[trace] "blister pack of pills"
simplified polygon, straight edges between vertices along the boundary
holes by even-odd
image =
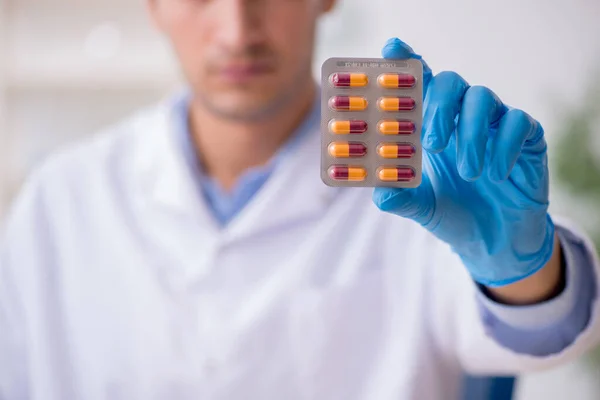
[[[322,65],[321,106],[321,176],[324,183],[330,186],[351,187],[387,187],[406,188],[417,187],[421,181],[421,165],[422,151],[420,135],[422,125],[423,71],[421,62],[415,59],[397,60],[362,58],[330,58]]]

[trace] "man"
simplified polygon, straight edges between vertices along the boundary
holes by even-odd
[[[1,399],[457,399],[462,374],[512,374],[555,366],[578,357],[597,343],[600,332],[596,294],[599,264],[587,239],[548,215],[548,176],[544,136],[540,124],[524,112],[504,106],[489,88],[471,87],[457,73],[433,74],[425,64],[424,182],[414,190],[330,188],[319,179],[319,91],[310,75],[316,19],[334,6],[334,0],[149,0],[149,10],[156,24],[170,39],[189,85],[189,92],[142,112],[86,142],[60,152],[33,173],[14,206],[6,224],[0,256],[0,395]],[[385,58],[418,57],[403,41],[391,39],[382,50]]]

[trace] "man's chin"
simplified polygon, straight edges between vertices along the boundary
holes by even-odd
[[[280,102],[273,98],[265,98],[265,96],[244,94],[245,95],[226,96],[204,97],[203,101],[207,109],[211,112],[223,118],[232,120],[247,121],[255,121],[272,116],[273,112],[277,111]]]

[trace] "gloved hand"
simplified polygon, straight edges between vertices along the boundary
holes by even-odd
[[[381,210],[414,220],[445,242],[459,255],[474,280],[487,286],[500,286],[516,282],[538,271],[549,261],[553,251],[554,225],[547,212],[549,179],[544,131],[539,123],[523,111],[508,107],[487,87],[471,86],[455,72],[443,72],[435,76],[423,60],[424,70],[424,121],[422,133],[423,153],[423,183],[415,189],[375,188],[372,200]],[[390,59],[414,58],[421,59],[410,47],[398,39],[390,39],[382,50],[383,57]]]

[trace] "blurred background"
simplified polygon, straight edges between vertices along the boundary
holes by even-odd
[[[549,141],[553,177],[551,210],[573,219],[587,229],[596,239],[600,239],[600,93],[600,0],[505,0],[499,3],[476,0],[340,0],[336,11],[322,20],[315,62],[315,74],[324,59],[331,56],[377,57],[386,39],[393,36],[400,37],[426,58],[433,71],[456,70],[471,83],[489,86],[508,104],[527,111],[544,124]],[[31,168],[50,152],[64,144],[90,134],[141,107],[153,103],[172,92],[181,83],[168,46],[152,28],[145,14],[144,0],[0,0],[0,220]],[[517,399],[600,399],[600,357],[589,356],[563,368],[526,376],[518,381]]]

